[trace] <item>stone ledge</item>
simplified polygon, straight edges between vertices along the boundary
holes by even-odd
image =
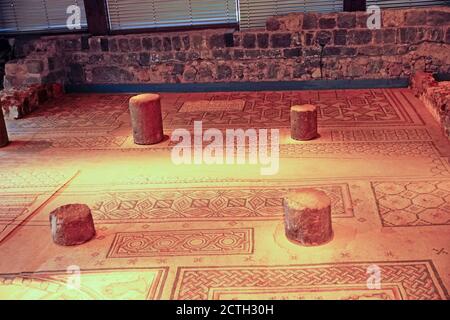
[[[64,92],[63,85],[55,83],[53,84],[34,84],[30,86],[10,88],[0,91],[0,105],[6,119],[19,119],[32,112],[38,108],[42,104],[51,99],[60,97]]]
[[[411,88],[415,94],[425,105],[434,117],[440,124],[446,136],[450,138],[450,81],[436,81],[431,73],[418,72],[411,78]]]

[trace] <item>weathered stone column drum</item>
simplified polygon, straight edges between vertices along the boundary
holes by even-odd
[[[318,136],[317,127],[317,108],[313,105],[307,104],[305,105],[298,105],[292,106],[290,111],[291,131],[291,135],[292,139],[302,141],[314,139]]]
[[[81,204],[68,204],[60,207],[50,213],[50,221],[52,238],[55,243],[64,246],[70,246],[84,243],[92,239],[96,233],[92,216],[91,211],[88,206]]]
[[[285,223],[285,232],[288,239],[305,246],[315,246],[327,243],[331,240],[333,236],[331,214],[331,200],[323,191],[312,189],[304,189],[296,192],[292,192],[286,195],[284,199]]]
[[[163,133],[163,127],[161,110],[160,97],[158,94],[141,94],[131,98],[129,102],[129,106],[133,131],[134,141],[136,144],[143,145],[149,145],[158,143],[162,141],[164,136]]]
[[[0,105],[0,147],[2,147],[6,146],[9,142],[6,126],[4,118],[3,112]]]

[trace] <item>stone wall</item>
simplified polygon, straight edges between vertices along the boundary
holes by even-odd
[[[3,89],[3,81],[5,73],[5,66],[6,62],[10,60],[11,56],[11,48],[9,43],[7,39],[1,39],[0,37],[0,90]]]
[[[51,37],[49,38],[40,38],[24,41],[15,41],[14,49],[16,58],[8,62],[5,67],[4,87],[8,89],[35,84],[62,83],[66,81],[66,60],[71,55],[62,50],[62,45],[66,40]]]
[[[370,30],[366,27],[367,13],[293,14],[268,19],[266,29],[245,31],[219,30],[123,35],[92,37],[85,35],[46,37],[23,43],[18,50],[28,52],[25,58],[7,63],[6,86],[15,86],[25,83],[40,83],[64,81],[73,84],[174,83],[249,81],[265,81],[325,79],[370,79],[408,77],[416,71],[437,72],[450,72],[450,7],[433,7],[425,9],[382,10],[382,29]],[[321,44],[324,45],[321,60]]]

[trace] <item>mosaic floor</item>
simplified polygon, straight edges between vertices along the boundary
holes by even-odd
[[[202,119],[204,128],[278,128],[280,132],[280,167],[277,175],[262,176],[258,165],[173,165],[170,156],[173,144],[169,138],[155,146],[138,146],[133,143],[127,106],[130,95],[68,95],[47,105],[24,119],[7,122],[11,144],[0,150],[0,299],[362,299],[450,299],[450,144],[420,101],[408,89],[260,92],[162,94],[165,134],[169,136],[177,127],[192,130],[194,121]],[[321,247],[300,247],[288,241],[284,234],[282,200],[285,193],[307,186],[323,190],[331,197],[334,240]],[[48,218],[49,212],[66,203],[86,203],[91,207],[97,230],[96,239],[77,247],[61,247],[52,243]],[[313,103],[319,107],[320,138],[307,142],[292,141],[289,134],[289,107],[299,103]],[[379,269],[381,288],[368,287],[373,265]]]

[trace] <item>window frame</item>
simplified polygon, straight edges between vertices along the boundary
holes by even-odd
[[[210,29],[231,29],[240,30],[240,5],[239,0],[237,0],[237,22],[233,23],[213,24],[207,24],[188,26],[160,27],[139,28],[133,29],[112,30],[110,27],[106,0],[83,0],[84,4],[87,23],[87,28],[83,28],[79,30],[44,30],[0,32],[0,37],[6,38],[22,36],[26,36],[41,35],[41,36],[89,34],[94,36],[148,33],[154,33],[199,30]],[[343,0],[343,11],[359,11],[366,7],[366,0]]]
[[[51,29],[35,30],[22,31],[0,32],[0,37],[7,38],[16,37],[20,36],[29,37],[41,35],[45,36],[60,35],[69,35],[84,34],[88,32],[89,26],[89,22],[87,21],[87,25],[78,30],[55,29]],[[90,0],[83,0],[84,3],[88,2]],[[86,15],[87,17],[87,12]]]

